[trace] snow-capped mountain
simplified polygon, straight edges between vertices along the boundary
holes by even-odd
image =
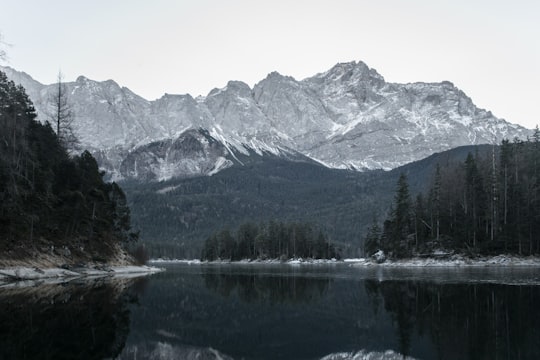
[[[300,81],[274,72],[251,88],[241,81],[230,81],[224,88],[212,90],[206,97],[194,98],[190,95],[166,95],[154,101],[146,100],[111,80],[99,82],[81,76],[74,82],[66,83],[75,118],[74,127],[83,147],[93,151],[102,167],[120,178],[165,179],[176,176],[211,175],[235,163],[241,163],[239,156],[270,154],[280,156],[305,156],[332,168],[377,169],[390,169],[457,146],[499,142],[505,138],[526,137],[531,131],[495,117],[490,112],[476,107],[470,98],[450,82],[399,84],[386,82],[382,76],[362,62],[339,63],[328,71]],[[56,86],[40,84],[28,75],[9,68],[0,67],[14,81],[24,86],[35,105],[41,120],[47,120],[49,99]]]

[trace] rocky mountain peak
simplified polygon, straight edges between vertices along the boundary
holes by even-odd
[[[273,71],[267,75],[265,79],[262,80],[258,83],[281,83],[292,82],[296,82],[296,81],[293,77],[289,76],[283,75],[276,71]]]
[[[357,62],[353,61],[352,62],[340,63],[337,64],[327,71],[306,79],[307,82],[321,83],[350,84],[369,83],[375,85],[384,83],[384,78],[375,70],[368,67],[364,62],[360,61]]]
[[[75,82],[79,84],[83,84],[87,83],[91,81],[90,79],[82,75],[81,75],[79,76],[78,76]]]
[[[251,96],[251,89],[248,84],[240,81],[234,81],[230,80],[225,87],[221,88],[215,88],[211,90],[207,97],[207,98],[229,96],[234,96],[239,95],[243,97],[247,97]]]
[[[25,88],[27,93],[34,103],[35,104],[34,100],[40,98],[40,91],[46,86],[33,79],[28,73],[18,71],[8,66],[0,66],[0,71],[4,72],[8,78],[17,84],[21,85]]]
[[[531,131],[497,118],[487,111],[476,107],[470,98],[450,82],[401,84],[387,83],[380,74],[362,61],[336,64],[327,71],[299,81],[273,71],[251,89],[245,82],[230,80],[224,88],[214,89],[205,97],[167,94],[155,101],[147,101],[111,80],[103,82],[94,81],[82,76],[72,83],[66,83],[76,118],[74,126],[83,146],[97,153],[101,165],[118,178],[132,177],[157,180],[175,176],[209,175],[236,162],[236,156],[297,153],[334,168],[373,169],[390,169],[457,146],[498,142],[505,138],[525,138]],[[43,85],[23,74],[7,68],[8,77],[25,86],[39,113],[45,114],[48,100],[55,90],[54,85]]]

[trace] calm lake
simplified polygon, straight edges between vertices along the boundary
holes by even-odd
[[[113,280],[105,279],[34,286],[0,288],[0,359],[310,359],[373,359],[410,357],[420,359],[538,359],[540,355],[540,268],[415,268],[352,267],[346,264],[321,265],[215,265],[162,264],[167,271],[146,278]]]

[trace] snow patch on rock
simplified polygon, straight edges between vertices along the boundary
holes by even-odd
[[[361,350],[357,352],[344,352],[331,354],[323,357],[321,360],[413,360],[414,358],[401,354],[392,350],[387,350],[383,352]]]

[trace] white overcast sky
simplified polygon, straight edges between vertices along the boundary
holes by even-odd
[[[149,100],[161,97],[164,93],[206,95],[212,88],[225,86],[228,80],[241,80],[252,86],[274,70],[299,80],[327,70],[337,63],[362,60],[391,82],[428,82],[451,81],[473,99],[477,106],[490,110],[497,116],[531,128],[540,122],[540,0],[193,0],[0,0],[0,29],[9,59],[3,64],[28,73],[42,83],[53,83],[60,68],[66,81],[74,81],[80,74],[95,80],[112,79]]]

